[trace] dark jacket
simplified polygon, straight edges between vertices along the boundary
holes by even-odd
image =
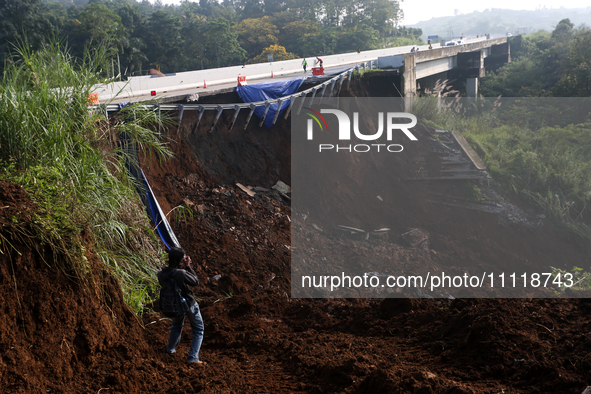
[[[157,273],[157,276],[160,284],[162,287],[164,282],[172,278],[176,281],[177,285],[181,291],[182,296],[186,299],[189,306],[194,305],[196,301],[192,292],[187,286],[197,286],[199,282],[195,272],[191,267],[184,269],[166,267]]]

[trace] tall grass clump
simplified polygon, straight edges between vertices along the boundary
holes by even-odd
[[[172,155],[160,137],[149,129],[152,125],[159,121],[155,113],[127,107],[125,113],[116,118],[107,119],[103,112],[89,110],[88,98],[93,86],[103,83],[100,66],[107,54],[101,49],[87,53],[82,61],[76,62],[59,43],[51,43],[38,52],[31,52],[25,42],[16,48],[6,67],[0,87],[0,169],[4,178],[21,184],[40,207],[33,223],[19,223],[19,233],[37,237],[42,245],[47,245],[53,249],[54,261],[48,262],[76,281],[87,282],[90,277],[89,252],[93,252],[106,264],[111,267],[119,278],[127,302],[138,313],[155,292],[155,274],[162,251],[125,167],[126,154],[116,143],[121,132],[145,153],[153,153],[162,158]]]

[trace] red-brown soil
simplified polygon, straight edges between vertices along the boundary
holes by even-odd
[[[182,203],[191,207],[195,216],[171,221],[177,237],[195,263],[201,284],[195,289],[205,321],[205,335],[201,356],[209,365],[199,368],[185,363],[191,336],[187,326],[176,356],[164,354],[170,320],[151,310],[138,319],[124,303],[116,280],[88,249],[93,281],[80,286],[44,261],[53,261],[51,250],[26,237],[10,237],[13,221],[26,222],[36,208],[19,186],[0,181],[0,218],[3,252],[0,256],[0,393],[473,393],[581,393],[591,381],[591,303],[586,299],[376,299],[291,299],[291,217],[297,214],[277,191],[261,192],[250,198],[233,183],[270,188],[278,179],[291,184],[289,121],[281,119],[271,131],[252,122],[243,132],[245,116],[239,118],[232,131],[226,130],[232,119],[221,118],[214,133],[207,132],[212,120],[205,116],[199,129],[195,131],[196,115],[186,111],[181,126],[168,132],[176,157],[165,163],[144,163],[144,170],[165,213]],[[476,260],[485,267],[501,261],[526,260],[535,268],[562,263],[589,263],[586,257],[548,225],[537,227],[506,223],[493,215],[456,207],[434,208],[416,196],[417,188],[444,194],[462,193],[445,185],[421,183],[406,187],[402,182],[393,196],[404,203],[390,214],[398,221],[389,238],[371,245],[395,251],[398,262],[420,262],[434,269],[451,269],[465,260]],[[311,224],[323,225],[323,218],[313,216],[294,231],[309,235],[312,247],[319,246],[336,251],[342,240],[317,232]],[[400,242],[398,234],[417,226],[429,236],[428,244],[413,248]],[[363,80],[351,86],[358,96],[371,94]],[[373,224],[378,218],[360,214],[349,219]],[[237,98],[230,95],[219,98],[231,102]],[[20,253],[5,246],[8,240]]]

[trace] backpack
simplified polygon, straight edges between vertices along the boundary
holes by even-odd
[[[173,318],[184,314],[189,308],[187,302],[181,294],[181,291],[177,284],[173,276],[163,282],[160,292],[160,297],[159,302],[160,308],[164,316]]]

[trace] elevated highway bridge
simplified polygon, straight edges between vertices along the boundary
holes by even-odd
[[[411,53],[412,46],[399,47],[332,55],[322,57],[326,75],[339,74],[351,68],[390,68],[397,69],[401,77],[401,96],[412,97],[417,96],[417,81],[454,69],[460,69],[467,82],[467,94],[473,96],[477,94],[478,78],[484,76],[486,62],[510,62],[510,52],[506,37],[487,39],[483,37],[464,40],[460,45],[428,48],[427,45],[420,46],[418,51]],[[162,103],[184,101],[197,102],[199,97],[231,91],[236,88],[238,77],[246,77],[247,83],[270,81],[311,76],[310,68],[315,64],[315,58],[308,58],[308,71],[304,74],[302,66],[302,59],[291,60],[167,74],[163,76],[146,76],[130,77],[128,81],[117,82],[98,87],[94,91],[97,95],[100,103],[141,102],[155,99]],[[320,82],[326,78],[317,78]]]
[[[304,73],[301,59],[178,73],[161,76],[149,76],[133,77],[124,82],[117,82],[98,87],[93,91],[98,95],[99,103],[108,103],[99,106],[107,113],[117,111],[122,103],[143,103],[160,111],[179,111],[179,122],[185,110],[199,110],[199,122],[205,111],[217,111],[210,129],[214,129],[223,111],[233,111],[232,128],[241,110],[248,110],[247,126],[255,110],[262,107],[261,127],[271,107],[281,108],[286,104],[285,119],[290,114],[296,98],[322,99],[339,91],[345,80],[349,83],[354,69],[382,68],[396,71],[397,81],[391,89],[396,89],[401,97],[417,97],[417,85],[428,85],[445,73],[454,70],[466,80],[468,96],[477,96],[478,79],[484,75],[487,64],[494,65],[510,61],[510,49],[506,37],[489,39],[483,38],[467,39],[462,44],[428,49],[427,45],[419,47],[418,51],[411,52],[412,46],[391,48],[326,56],[322,57],[325,75],[312,77],[310,71]],[[201,97],[236,91],[238,77],[246,76],[247,84],[306,77],[306,84],[302,90],[288,96],[258,102],[227,104],[198,104]],[[279,112],[270,111],[273,115],[272,124],[276,122]],[[304,100],[300,100],[296,111],[299,113]],[[313,66],[315,59],[309,58],[308,63]],[[147,104],[151,101],[159,104]]]

